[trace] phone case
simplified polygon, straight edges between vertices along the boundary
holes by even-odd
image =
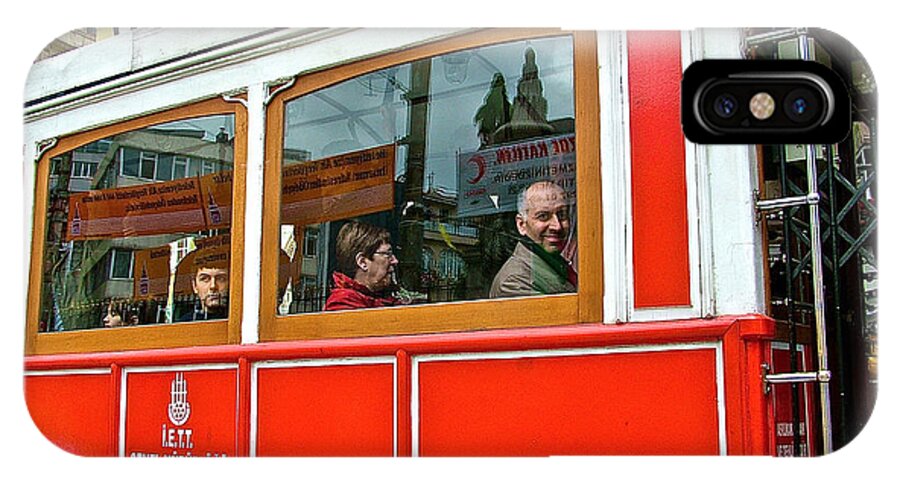
[[[877,379],[877,110],[875,81],[864,57],[847,40],[819,28],[702,29],[687,31],[571,31],[556,29],[197,29],[93,28],[71,31],[47,46],[30,71],[25,98],[26,231],[30,233],[24,369],[24,397],[36,428],[58,448],[78,455],[127,457],[697,455],[821,456],[843,447],[858,435],[873,411]],[[836,144],[706,145],[687,141],[681,128],[681,80],[686,66],[703,59],[802,60],[822,64],[841,76],[852,104],[852,128]]]

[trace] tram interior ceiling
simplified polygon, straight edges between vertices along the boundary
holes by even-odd
[[[25,327],[25,398],[36,427],[60,449],[85,456],[295,456],[824,455],[843,447],[861,432],[874,406],[877,382],[877,134],[875,84],[864,58],[847,41],[817,29],[739,29],[645,32],[602,32],[549,29],[318,29],[186,30],[124,28],[76,30],[52,43],[33,65],[24,104],[26,171],[35,188],[26,205],[31,238]],[[801,77],[767,83],[750,74],[723,83],[693,82],[702,94],[684,93],[694,65],[729,56],[741,60],[803,61],[828,78],[823,84]],[[846,133],[822,145],[771,134],[777,126],[799,134],[846,115]],[[683,115],[697,115],[698,126],[725,146],[694,141]],[[748,125],[767,134],[758,142],[730,136]]]

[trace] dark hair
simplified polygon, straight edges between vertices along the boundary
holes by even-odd
[[[390,243],[390,233],[384,228],[355,221],[351,221],[342,226],[338,233],[335,248],[338,271],[352,278],[357,272],[356,255],[362,253],[365,258],[372,259],[379,246],[385,243]]]

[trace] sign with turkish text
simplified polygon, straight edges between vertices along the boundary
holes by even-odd
[[[66,233],[66,240],[79,240],[128,237],[159,234],[192,232],[226,227],[230,224],[232,172],[226,171],[202,176],[148,184],[75,193],[71,194],[68,201],[68,227]]]
[[[457,217],[465,217],[515,211],[519,193],[533,183],[543,181],[553,181],[563,188],[570,203],[574,204],[576,189],[576,173],[575,134],[567,134],[489,148],[458,155],[458,173],[459,199]]]
[[[208,228],[213,229],[226,227],[230,224],[232,199],[233,171],[229,170],[199,177],[199,185],[200,191],[203,197],[204,205],[203,210]]]
[[[126,409],[123,417],[124,431],[120,452],[124,457],[220,457],[237,455],[238,398],[237,393],[237,366],[224,366],[214,369],[127,372],[126,380]]]
[[[169,245],[148,249],[134,251],[134,281],[133,298],[138,299],[147,299],[163,297],[167,296],[170,277],[170,259],[171,251]]]
[[[391,209],[393,205],[395,150],[394,143],[355,152],[285,166],[282,175],[282,190],[281,223],[286,224],[305,225],[348,218]]]

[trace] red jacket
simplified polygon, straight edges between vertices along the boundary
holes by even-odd
[[[326,301],[324,311],[359,309],[360,308],[373,308],[397,305],[399,303],[397,299],[392,296],[378,296],[372,292],[366,287],[345,275],[339,272],[333,272],[334,287]]]

